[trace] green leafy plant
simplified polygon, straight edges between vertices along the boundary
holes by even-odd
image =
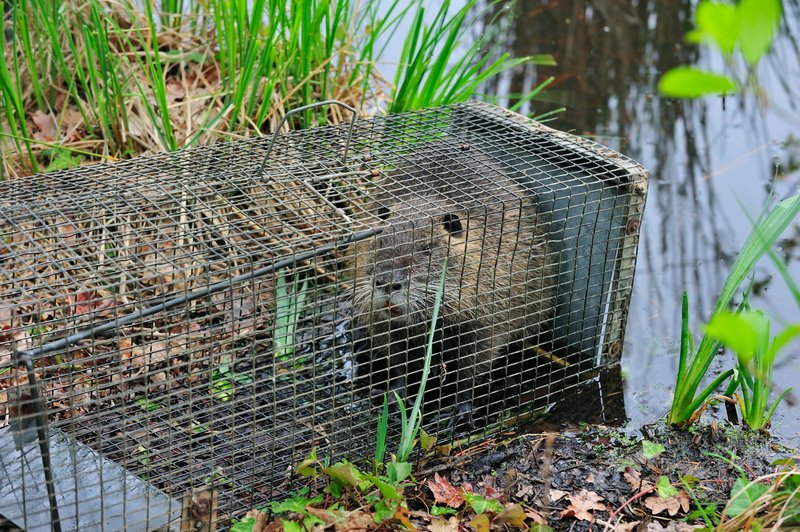
[[[686,35],[686,41],[711,45],[722,54],[727,70],[725,74],[711,72],[689,66],[677,67],[664,74],[659,83],[659,90],[664,95],[681,98],[696,98],[708,95],[736,93],[744,86],[758,87],[754,73],[759,61],[770,48],[778,29],[782,13],[780,0],[740,0],[734,4],[704,0],[697,6],[695,13],[695,29]]]
[[[647,440],[642,440],[643,453],[644,457],[648,460],[654,459],[660,455],[665,452],[665,448],[662,444],[651,442]]]
[[[283,361],[289,361],[294,353],[296,328],[308,294],[308,281],[304,280],[298,289],[298,278],[287,281],[286,277],[281,275],[277,277],[275,296],[275,311],[273,333],[274,352],[276,357]]]
[[[724,372],[698,393],[699,387],[709,370],[711,363],[722,345],[721,341],[705,333],[696,351],[691,331],[688,324],[688,295],[683,292],[681,338],[678,370],[676,380],[675,393],[668,418],[670,424],[685,425],[691,423],[720,384],[733,375],[734,370],[730,369]],[[786,228],[800,214],[800,194],[781,201],[769,213],[757,220],[730,271],[715,305],[712,316],[727,311],[738,289],[753,269],[758,261],[770,248]]]
[[[770,337],[770,320],[760,311],[745,310],[739,313],[721,312],[714,315],[706,328],[707,334],[735,352],[738,360],[735,378],[739,384],[741,392],[740,406],[744,422],[753,430],[762,429],[768,424],[777,405],[792,388],[787,388],[768,406],[768,398],[772,388],[772,379],[773,367],[778,353],[800,334],[800,324],[789,326],[774,338]]]
[[[739,472],[739,477],[731,488],[730,498],[722,513],[722,518],[715,529],[721,532],[742,530],[746,527],[751,530],[782,529],[794,529],[800,525],[800,471],[792,459],[786,459],[777,464],[783,467],[773,473],[749,481],[742,467],[734,466]]]
[[[448,261],[445,256],[435,298],[422,374],[420,384],[410,415],[408,415],[402,400],[395,391],[395,397],[398,403],[401,417],[401,435],[396,457],[392,459],[392,464],[406,463],[412,451],[421,427],[422,417],[422,403],[427,382],[429,377],[434,341],[435,330],[438,320],[445,284]]]
[[[230,401],[233,397],[236,383],[244,385],[251,384],[253,380],[249,374],[234,372],[228,363],[220,365],[212,370],[211,379],[211,392],[214,397],[221,401],[225,402]]]

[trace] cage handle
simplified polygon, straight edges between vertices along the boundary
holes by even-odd
[[[342,107],[351,112],[351,117],[346,139],[342,164],[346,164],[347,158],[355,124],[358,118],[356,109],[338,100],[324,100],[326,101],[317,102],[293,109],[284,114],[274,131],[271,137],[268,145],[267,152],[259,168],[258,177],[262,175],[268,161],[277,138],[284,124],[290,116],[294,115],[307,110],[327,105],[337,105]]]

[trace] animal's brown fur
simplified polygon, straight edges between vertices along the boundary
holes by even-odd
[[[436,377],[446,382],[458,376],[458,403],[469,402],[470,394],[488,379],[491,363],[501,357],[510,343],[537,337],[541,324],[551,315],[554,304],[555,268],[532,196],[503,171],[496,163],[473,147],[438,141],[409,157],[379,183],[380,190],[369,209],[373,225],[385,227],[383,234],[355,245],[352,254],[355,271],[354,307],[358,322],[367,330],[371,344],[370,360],[388,366],[391,389],[403,392],[418,381],[425,353],[433,307],[444,258],[448,259],[440,322],[435,339],[437,361],[447,372]]]

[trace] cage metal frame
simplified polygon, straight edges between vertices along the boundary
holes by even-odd
[[[454,120],[453,130],[457,135],[461,129],[470,138],[469,126],[470,114],[485,115],[503,120],[503,127],[527,134],[545,135],[554,145],[585,157],[601,166],[613,166],[621,171],[619,177],[629,179],[623,186],[627,200],[625,211],[626,227],[618,249],[619,255],[615,260],[618,265],[608,283],[609,290],[600,294],[603,319],[600,328],[592,366],[599,368],[619,360],[634,270],[639,221],[643,210],[647,184],[647,173],[641,166],[627,158],[589,141],[571,136],[532,122],[513,113],[483,104],[472,102],[450,110],[454,113],[464,112],[465,120]],[[52,522],[57,526],[59,522],[55,490],[51,476],[46,411],[42,403],[43,395],[36,375],[35,360],[45,355],[149,317],[223,291],[234,286],[274,272],[286,267],[345,247],[351,242],[374,237],[382,228],[368,228],[361,231],[351,231],[346,236],[272,263],[266,266],[195,290],[107,321],[35,347],[15,352],[17,364],[25,367],[30,385],[31,404],[35,412],[35,425],[46,482]],[[332,151],[343,152],[340,166],[334,171],[308,176],[303,182],[305,187],[328,204],[342,224],[358,225],[312,185],[316,183],[353,175],[371,176],[375,174],[369,168],[353,172],[348,169],[348,157],[357,122],[356,111],[344,105],[353,114],[349,126],[345,128],[332,128],[336,137],[343,129],[346,140]],[[321,102],[288,113],[276,129],[276,134],[270,137],[266,151],[252,179],[258,180],[263,176],[271,179],[270,157],[279,138],[277,134],[286,120],[308,108],[339,102]],[[383,125],[390,125],[392,118],[387,118]],[[381,131],[371,133],[379,138]]]

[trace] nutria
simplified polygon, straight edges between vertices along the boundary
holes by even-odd
[[[397,391],[403,399],[419,386],[434,302],[445,256],[448,260],[440,318],[434,339],[434,370],[427,389],[440,391],[438,398],[448,395],[441,388],[448,385],[456,400],[444,399],[438,410],[460,417],[467,412],[472,419],[473,398],[486,401],[491,365],[501,360],[511,344],[530,340],[535,346],[541,325],[553,312],[556,277],[555,266],[532,197],[490,158],[469,145],[437,141],[412,154],[376,184],[378,189],[365,210],[369,224],[384,227],[383,234],[355,245],[351,256],[355,274],[353,304],[357,323],[365,330],[370,342],[367,373],[375,391]],[[380,390],[381,381],[388,389]]]

